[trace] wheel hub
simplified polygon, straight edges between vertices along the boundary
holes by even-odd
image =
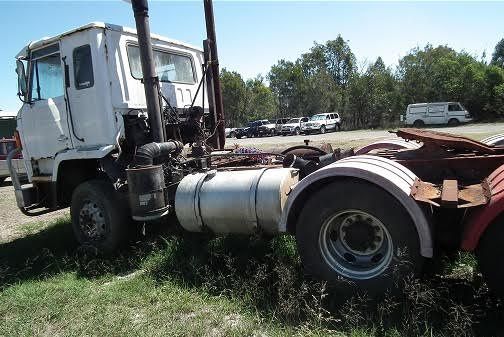
[[[104,237],[106,233],[106,224],[104,216],[102,211],[96,203],[92,201],[86,201],[82,207],[79,213],[79,225],[82,231],[89,239],[94,240],[98,240]]]
[[[337,213],[326,220],[322,226],[319,236],[319,245],[321,254],[329,266],[341,275],[355,279],[367,279],[375,277],[383,272],[387,267],[392,259],[393,251],[393,246],[391,237],[387,229],[379,219],[368,213],[360,210],[345,210]]]
[[[379,225],[374,223],[372,217],[364,217],[360,215],[352,215],[344,219],[340,227],[340,234],[342,242],[348,250],[355,254],[371,254],[377,251],[383,243],[384,235],[383,230]]]

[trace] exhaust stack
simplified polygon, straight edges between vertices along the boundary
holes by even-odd
[[[205,53],[205,61],[210,61],[210,70],[207,77],[208,83],[208,94],[210,107],[210,111],[212,119],[211,131],[215,131],[210,140],[213,147],[217,149],[223,149],[225,144],[225,136],[224,113],[219,73],[219,66],[214,18],[212,0],[204,0],[204,7],[207,36],[204,47]]]
[[[132,0],[131,2],[136,24],[143,78],[147,109],[151,131],[152,142],[161,143],[165,141],[164,127],[161,114],[159,92],[159,80],[155,71],[150,33],[148,9],[148,4],[147,0]]]

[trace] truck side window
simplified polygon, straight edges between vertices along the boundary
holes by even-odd
[[[459,105],[460,104],[449,104],[448,109],[448,111],[461,111],[461,109]]]
[[[175,82],[192,84],[196,82],[192,59],[189,55],[185,55],[164,51],[154,49],[153,51],[155,70],[160,82]],[[127,45],[128,60],[132,76],[136,79],[142,79],[142,74],[140,58],[140,52],[138,47],[133,45]]]
[[[73,64],[74,70],[75,88],[78,90],[92,87],[94,84],[93,68],[92,63],[91,49],[90,45],[84,45],[79,47],[78,47],[73,50]]]
[[[40,100],[62,96],[64,93],[63,68],[62,70],[61,59],[58,46],[53,45],[33,52],[31,62],[31,74],[30,78],[31,84],[31,100]]]

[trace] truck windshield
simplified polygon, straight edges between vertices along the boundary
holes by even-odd
[[[193,84],[195,81],[194,71],[191,59],[189,56],[171,53],[167,52],[167,51],[153,50],[154,61],[156,73],[161,82],[180,82]],[[132,76],[136,79],[142,79],[142,71],[140,57],[140,52],[138,46],[128,45],[127,47],[129,64]]]

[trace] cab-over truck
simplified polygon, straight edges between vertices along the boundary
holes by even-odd
[[[477,252],[481,268],[491,287],[502,295],[504,291],[504,270],[500,250],[504,241],[504,148],[498,146],[502,136],[494,137],[486,143],[445,134],[413,129],[399,129],[394,139],[373,143],[352,152],[328,151],[306,145],[295,146],[275,154],[225,149],[224,121],[218,76],[218,61],[211,0],[204,0],[207,32],[203,50],[177,41],[150,34],[147,1],[132,1],[137,30],[101,23],[92,23],[53,37],[30,43],[16,56],[19,92],[23,105],[17,116],[17,148],[9,154],[8,163],[21,151],[30,183],[21,185],[16,171],[12,167],[11,175],[19,209],[27,215],[36,215],[69,206],[74,233],[79,242],[105,252],[112,252],[124,243],[134,223],[158,222],[168,226],[180,225],[190,232],[291,234],[295,236],[301,260],[307,274],[333,282],[345,281],[371,293],[380,293],[397,285],[396,281],[408,273],[419,274],[425,261],[435,257],[445,247]]]

